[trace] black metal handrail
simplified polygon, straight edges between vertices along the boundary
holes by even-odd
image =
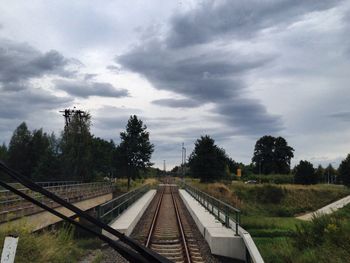
[[[98,218],[102,221],[106,223],[109,223],[116,218],[131,205],[143,195],[150,189],[150,185],[146,183],[146,185],[140,187],[124,194],[118,197],[113,199],[102,205],[98,207]]]
[[[238,230],[240,223],[240,210],[216,198],[211,196],[204,192],[196,188],[185,183],[182,183],[182,187],[195,199],[211,213],[221,222],[228,228],[234,228],[236,236],[238,234]],[[235,223],[233,226],[231,222]]]

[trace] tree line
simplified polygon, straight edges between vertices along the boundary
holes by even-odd
[[[233,179],[238,168],[242,170],[243,176],[254,174],[265,175],[278,174],[282,175],[293,174],[293,183],[301,184],[332,183],[342,183],[346,185],[350,185],[350,153],[347,157],[340,165],[338,169],[333,168],[331,164],[325,169],[320,165],[315,169],[311,163],[303,159],[291,170],[291,160],[294,156],[294,150],[283,137],[275,137],[267,135],[258,139],[255,145],[251,164],[245,165],[241,163],[237,163],[228,156],[223,148],[218,147],[210,136],[206,135],[200,137],[195,143],[195,147],[188,160],[186,167],[176,166],[171,172],[178,175],[184,172],[188,175],[199,178],[203,182],[211,182],[223,179]]]
[[[29,178],[36,181],[77,180],[87,182],[101,179],[105,177],[128,177],[128,186],[130,186],[130,180],[138,177],[141,172],[144,176],[151,168],[153,176],[161,174],[161,170],[152,168],[151,157],[155,146],[150,142],[149,133],[146,126],[136,115],[130,116],[126,126],[126,130],[120,133],[120,142],[118,146],[113,140],[107,141],[93,135],[90,130],[91,122],[91,116],[87,113],[83,118],[75,112],[58,138],[54,133],[48,134],[41,129],[30,131],[24,121],[14,131],[8,146],[4,144],[0,147],[0,159],[4,161],[10,166]],[[200,137],[195,143],[193,152],[189,156],[186,166],[176,166],[171,173],[178,175],[183,173],[198,178],[205,182],[209,182],[224,179],[232,180],[238,169],[242,171],[243,175],[256,174],[262,175],[279,174],[294,174],[294,183],[305,184],[313,184],[321,182],[342,183],[350,186],[350,155],[342,162],[337,170],[330,165],[326,168],[319,166],[315,169],[311,163],[305,160],[301,161],[291,170],[291,160],[294,156],[294,150],[283,137],[264,136],[257,140],[255,146],[251,164],[247,165],[235,161],[228,155],[224,149],[216,145],[214,139],[208,135]]]
[[[146,171],[152,164],[150,161],[154,146],[150,143],[149,134],[146,130],[147,127],[135,115],[131,116],[126,126],[126,131],[120,133],[121,142],[118,146],[113,140],[108,141],[92,135],[90,130],[91,122],[91,116],[87,113],[83,118],[78,113],[74,113],[71,117],[69,122],[58,138],[54,133],[48,134],[41,129],[30,131],[25,122],[21,123],[14,131],[8,146],[4,144],[0,146],[0,158],[11,167],[34,181],[52,181],[65,180],[69,181],[74,180],[86,182],[99,180],[105,177],[128,177],[128,185],[130,185],[130,180],[139,176],[139,172]],[[11,179],[5,177],[8,181]]]

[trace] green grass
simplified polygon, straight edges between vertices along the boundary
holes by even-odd
[[[84,254],[83,250],[78,247],[74,241],[72,228],[65,228],[52,232],[47,231],[37,234],[32,233],[32,228],[24,223],[18,224],[10,224],[0,229],[0,251],[2,248],[5,237],[9,234],[13,234],[18,236],[19,240],[16,255],[16,263],[36,262],[41,263],[51,262],[56,263],[76,262]]]
[[[0,251],[2,251],[2,247],[6,236],[10,234],[15,235],[19,237],[18,247],[17,248],[15,262],[20,263],[34,262],[39,263],[70,263],[79,262],[80,259],[92,251],[96,250],[97,252],[101,247],[102,241],[96,238],[92,238],[78,239],[74,237],[74,227],[66,226],[56,230],[48,230],[38,233],[32,233],[32,227],[24,222],[8,224],[0,228]],[[101,261],[102,256],[97,253],[94,260],[96,263]]]
[[[350,189],[341,186],[331,185],[315,185],[309,186],[285,184],[281,185],[273,184],[263,184],[251,185],[240,182],[235,182],[231,184],[222,184],[218,183],[208,184],[201,183],[197,180],[188,180],[191,184],[215,197],[241,209],[241,224],[252,236],[258,248],[266,262],[294,262],[298,263],[325,262],[350,262],[350,205],[345,207],[330,215],[315,219],[311,222],[305,222],[298,220],[293,216],[303,213],[316,210],[332,202],[350,194]]]

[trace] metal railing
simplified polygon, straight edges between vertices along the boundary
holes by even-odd
[[[238,231],[240,223],[240,210],[231,206],[224,202],[211,196],[204,192],[185,183],[182,183],[182,187],[195,199],[203,206],[221,222],[228,228],[231,228],[235,230],[235,235],[239,235]]]
[[[124,194],[104,204],[99,206],[98,211],[98,218],[105,223],[109,223],[116,218],[131,205],[149,190],[150,190],[150,186],[151,185],[147,184],[143,186],[142,186]]]
[[[55,184],[52,186],[45,187],[45,189],[59,196],[65,200],[72,203],[102,195],[107,193],[111,193],[113,189],[113,185],[109,182],[105,182],[83,183],[73,182],[73,184]],[[38,207],[33,205],[27,201],[7,190],[0,190],[0,222],[36,213],[42,210]],[[46,197],[27,188],[23,187],[17,190],[32,197],[33,198],[52,207],[57,207],[59,205],[46,198]]]

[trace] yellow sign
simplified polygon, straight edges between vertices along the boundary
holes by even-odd
[[[237,170],[237,177],[241,177],[241,169],[239,167]]]

